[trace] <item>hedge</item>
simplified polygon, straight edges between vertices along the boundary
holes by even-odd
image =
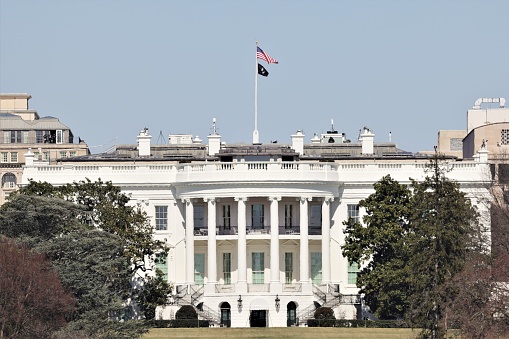
[[[173,320],[154,320],[150,321],[150,325],[155,328],[186,328],[209,327],[211,323],[207,320],[189,319],[177,319]]]
[[[319,320],[315,319],[311,319],[307,321],[307,327],[350,327],[355,328],[359,327],[372,328],[409,328],[412,326],[410,324],[404,321],[400,320],[353,320],[341,319],[335,320],[331,319]]]

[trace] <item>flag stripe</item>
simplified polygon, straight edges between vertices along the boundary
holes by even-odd
[[[273,63],[278,64],[278,61],[277,61],[266,53],[259,47],[257,47],[257,58],[260,59],[265,60],[268,64]]]

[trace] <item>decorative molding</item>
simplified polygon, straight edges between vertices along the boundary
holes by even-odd
[[[247,197],[234,197],[234,200],[238,202],[238,201],[242,201],[246,202],[250,199]]]

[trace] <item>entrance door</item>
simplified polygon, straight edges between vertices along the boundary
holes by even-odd
[[[265,310],[253,310],[251,311],[250,320],[250,326],[253,327],[267,327],[266,319],[267,311]]]
[[[288,327],[293,326],[296,324],[296,304],[293,302],[289,302],[287,305],[287,325]]]
[[[227,302],[225,302],[221,304],[221,326],[226,327],[231,327],[231,307],[229,303]]]

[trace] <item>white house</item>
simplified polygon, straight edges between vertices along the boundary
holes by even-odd
[[[156,258],[156,265],[176,287],[174,296],[158,312],[158,317],[171,318],[180,305],[190,303],[198,309],[200,316],[226,326],[239,327],[259,326],[280,327],[304,324],[318,305],[333,307],[337,317],[359,318],[366,317],[356,283],[358,264],[349,265],[340,248],[344,241],[344,220],[361,217],[358,202],[374,192],[373,184],[387,174],[402,183],[410,184],[409,178],[422,179],[430,158],[401,151],[392,143],[374,143],[375,136],[369,128],[364,128],[358,143],[351,143],[341,134],[333,130],[319,137],[315,135],[308,144],[301,130],[292,135],[290,144],[224,144],[218,134],[208,135],[208,145],[191,136],[170,136],[170,144],[152,145],[148,129],[144,129],[138,137],[138,146],[129,145],[119,146],[110,153],[63,159],[57,166],[37,161],[28,153],[23,175],[23,185],[30,179],[59,185],[85,179],[111,181],[131,195],[134,203],[139,203],[153,219],[155,237],[165,240],[170,248],[168,256]],[[487,151],[482,150],[474,160],[457,161],[450,157],[450,178],[458,181],[477,205],[477,193],[488,172]]]

